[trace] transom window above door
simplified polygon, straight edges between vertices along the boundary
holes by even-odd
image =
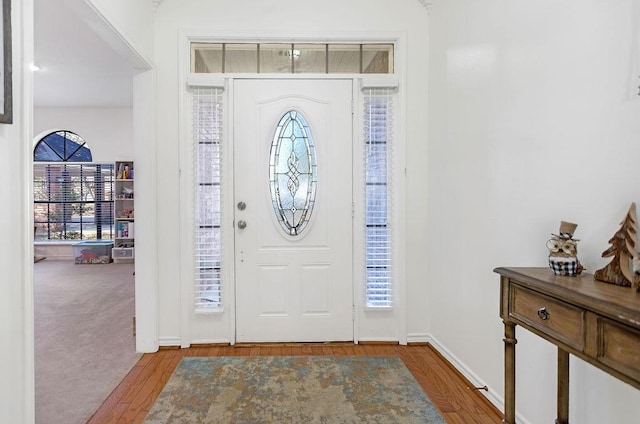
[[[382,43],[360,44],[334,43],[330,44],[316,43],[191,43],[191,73],[283,73],[287,74],[304,73],[339,74],[394,74],[394,45]]]

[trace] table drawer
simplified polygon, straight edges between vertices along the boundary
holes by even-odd
[[[585,336],[585,311],[548,296],[538,293],[512,283],[510,293],[510,306],[509,315],[543,334],[551,337],[579,351],[583,351]]]
[[[598,335],[598,347],[596,357],[600,362],[636,380],[640,380],[640,332],[635,329],[621,325],[605,318],[598,317],[598,323],[597,327]]]

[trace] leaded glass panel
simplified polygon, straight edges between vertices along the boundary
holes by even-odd
[[[270,152],[270,183],[271,195],[274,211],[279,222],[286,234],[293,236],[299,235],[309,222],[315,202],[317,178],[317,168],[315,146],[307,122],[299,112],[289,111],[282,117],[277,125]]]

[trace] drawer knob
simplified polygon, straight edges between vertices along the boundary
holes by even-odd
[[[537,313],[540,319],[545,320],[547,320],[549,317],[549,313],[546,308],[547,307],[542,307],[538,309]]]

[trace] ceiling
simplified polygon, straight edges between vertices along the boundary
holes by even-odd
[[[84,2],[72,2],[68,0],[35,0],[35,64],[42,68],[34,73],[34,106],[39,107],[132,107],[132,78],[135,72],[130,60],[124,55],[118,52],[99,36],[86,19],[80,18],[84,11],[80,8]]]

